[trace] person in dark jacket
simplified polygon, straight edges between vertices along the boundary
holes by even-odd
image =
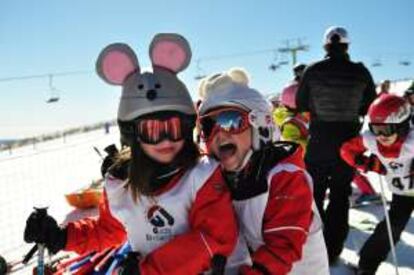
[[[305,158],[308,170],[314,179],[314,197],[325,225],[324,234],[328,250],[329,259],[331,264],[335,262],[341,253],[349,228],[348,222],[349,198],[354,170],[340,158],[340,148],[342,143],[358,134],[362,125],[362,117],[366,115],[369,106],[376,96],[375,85],[370,73],[362,63],[351,62],[348,52],[349,38],[346,29],[342,27],[329,27],[325,33],[324,38],[324,48],[327,54],[324,59],[309,65],[304,73],[297,92],[296,102],[298,110],[310,112],[310,122],[309,129],[310,137]],[[328,207],[324,210],[324,199],[327,189],[330,190]]]
[[[407,100],[411,107],[411,115],[412,113],[411,120],[411,124],[413,124],[414,126],[414,81],[412,81],[410,86],[404,93],[404,98]]]

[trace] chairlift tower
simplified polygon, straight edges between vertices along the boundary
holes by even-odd
[[[301,39],[292,39],[286,41],[286,46],[284,47],[278,48],[278,50],[280,53],[284,53],[291,54],[292,58],[292,66],[294,66],[296,64],[297,60],[297,56],[298,52],[305,51],[306,51],[309,49],[309,45],[305,44],[302,43]],[[297,41],[294,43],[292,42]]]

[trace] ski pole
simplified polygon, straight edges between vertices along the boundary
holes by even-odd
[[[399,275],[398,266],[398,262],[395,250],[395,245],[392,232],[391,224],[387,208],[387,204],[383,185],[382,177],[383,176],[379,175],[379,179],[381,191],[381,196],[384,212],[386,223],[389,240],[391,248],[391,251],[395,268],[395,275]]]
[[[114,255],[114,259],[111,264],[107,270],[105,274],[112,274],[114,270],[118,267],[121,262],[128,257],[128,254],[132,252],[132,249],[128,242],[127,242],[120,246],[117,251]]]
[[[64,262],[58,264],[56,268],[59,271],[63,270],[62,271],[62,272],[67,269],[73,264],[80,261],[85,258],[91,255],[95,254],[95,251],[91,251],[93,252],[88,252],[81,255],[68,260]]]
[[[27,264],[36,252],[38,248],[36,243],[31,249],[24,257],[22,261],[23,264]]]
[[[44,263],[44,257],[45,245],[41,243],[38,243],[37,246],[38,250],[37,267],[37,275],[44,275],[45,266]],[[45,218],[47,215],[47,207],[36,208],[36,206],[34,209],[38,214],[41,219]]]
[[[91,258],[95,255],[94,254],[90,254],[90,255],[84,258],[79,261],[74,263],[71,266],[70,264],[69,271],[71,273],[75,273],[76,270],[89,263]]]
[[[96,146],[93,146],[93,148],[98,155],[101,159],[102,160],[104,160],[104,157],[100,151]]]
[[[31,259],[36,252],[37,250],[37,245],[34,245],[26,255],[20,260],[15,261],[11,262],[7,262],[5,258],[1,256],[0,257],[0,275],[3,275],[10,271],[13,267],[19,264],[21,264],[26,265]]]
[[[94,274],[105,274],[103,270],[104,267],[108,265],[109,265],[111,259],[115,253],[116,252],[116,248],[112,248],[96,265],[94,268]]]
[[[17,271],[24,268],[29,264],[33,263],[35,259],[31,259],[27,262],[25,263],[24,264],[22,259],[10,262],[7,262],[5,258],[1,256],[0,257],[0,275],[4,275],[9,273]]]

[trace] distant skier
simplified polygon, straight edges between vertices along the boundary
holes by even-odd
[[[299,113],[296,106],[296,95],[300,80],[306,65],[304,64],[297,64],[293,70],[295,78],[284,87],[280,95],[280,104],[278,108],[274,109],[273,113],[273,117],[276,124],[280,129],[281,135],[281,140],[295,142],[300,144],[305,152],[309,134],[308,133],[309,113]]]
[[[104,125],[104,130],[105,134],[109,134],[110,132],[111,123],[109,122],[105,122]]]
[[[308,131],[308,125],[309,121],[308,114],[298,112],[296,106],[295,100],[297,88],[298,83],[289,83],[283,90],[281,94],[281,106],[274,110],[273,115],[274,120],[276,124],[280,129],[281,133],[281,140],[295,142],[301,145],[305,152],[309,134]]]
[[[390,90],[390,86],[391,84],[390,80],[386,80],[382,81],[379,88],[380,88],[380,90],[378,94],[378,96],[380,96],[384,94],[388,94]]]
[[[402,98],[395,95],[385,94],[376,99],[370,107],[368,112],[369,120],[369,131],[344,143],[341,149],[341,156],[347,163],[362,171],[372,171],[384,175],[389,187],[393,194],[389,214],[393,238],[395,242],[399,241],[402,232],[409,221],[414,208],[414,128],[410,127],[409,121],[411,116],[409,104]],[[358,275],[374,275],[381,262],[385,260],[390,250],[390,243],[387,232],[386,221],[382,220],[376,227],[374,232],[361,249],[358,271]],[[370,155],[366,155],[369,151]]]
[[[298,63],[300,64],[296,64],[293,68],[294,79],[290,82],[289,82],[287,86],[293,85],[297,86],[299,82],[304,70],[306,67],[306,65],[302,63]],[[281,108],[281,94],[277,93],[277,94],[271,96],[267,99],[272,103],[273,109],[273,111],[272,111],[275,118],[278,115],[274,113],[280,106]]]

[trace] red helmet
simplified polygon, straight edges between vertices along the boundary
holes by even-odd
[[[399,124],[408,120],[411,114],[410,104],[403,98],[396,95],[390,94],[383,94],[376,99],[370,106],[368,111],[369,123],[372,124]]]

